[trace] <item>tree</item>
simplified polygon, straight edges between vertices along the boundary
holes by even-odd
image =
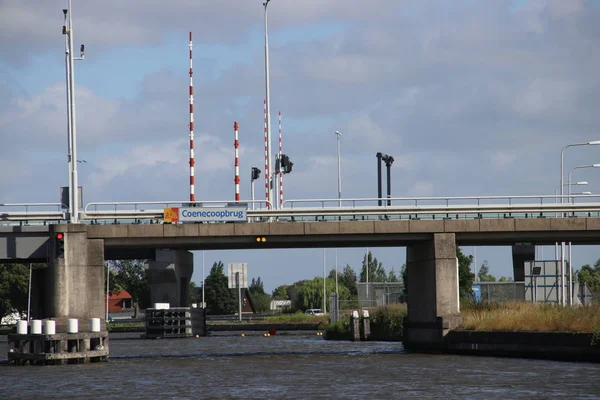
[[[294,283],[292,291],[293,293],[293,308],[299,310],[305,310],[311,308],[323,308],[323,277],[317,277],[312,280],[299,281]],[[329,302],[330,296],[335,290],[335,280],[330,279],[326,279],[325,285],[327,294],[327,307],[329,310]],[[343,285],[341,285],[338,278],[339,296],[339,300],[349,300],[351,295],[348,289]]]
[[[387,282],[399,282],[400,280],[396,274],[395,270],[392,268],[389,272],[387,279]]]
[[[27,312],[29,277],[29,266],[21,264],[0,264],[0,319],[15,312],[23,313]]]
[[[349,292],[351,296],[357,296],[357,276],[355,270],[351,266],[347,265],[346,266],[338,278],[338,283],[348,288]]]
[[[196,282],[190,281],[189,286],[189,304],[200,303],[202,302],[201,287],[197,287],[195,283]]]
[[[253,293],[256,293],[265,294],[263,281],[262,283],[260,276],[255,280],[253,277],[249,287],[249,291]]]
[[[281,285],[274,289],[274,290],[272,295],[273,299],[280,300],[289,300],[290,298],[288,290],[290,286],[291,285]]]
[[[468,298],[472,293],[472,286],[475,276],[475,274],[471,272],[471,266],[473,259],[472,255],[467,256],[463,254],[459,246],[456,246],[456,250],[458,261],[459,267],[458,275],[459,273],[459,295],[461,299]]]
[[[214,262],[209,274],[205,280],[205,296],[207,305],[208,313],[213,314],[233,314],[238,310],[237,293],[236,293],[228,288],[228,279],[224,272],[224,266],[221,260],[218,262]]]
[[[513,282],[513,278],[511,277],[500,276],[502,277],[499,280],[499,282]]]
[[[496,280],[495,276],[489,273],[489,269],[488,262],[486,259],[482,264],[478,272],[477,273],[478,278],[480,282],[495,282]]]
[[[475,275],[471,271],[470,267],[473,259],[473,257],[464,255],[461,250],[460,247],[456,246],[456,251],[458,262],[459,294],[459,298],[468,298],[472,292],[472,286]],[[404,286],[404,294],[408,296],[408,282],[407,277],[406,264],[404,264],[401,269],[401,274]]]
[[[146,268],[147,260],[117,260],[113,261],[108,261],[107,265],[110,271],[115,273],[113,276],[111,272],[111,279],[114,283],[113,290],[126,290],[132,296],[133,302],[137,304],[140,308],[147,308],[150,304],[150,289],[147,282],[146,273]]]
[[[259,276],[256,280],[253,278],[249,287],[248,291],[250,296],[251,296],[255,311],[255,312],[260,313],[267,312],[270,308],[271,296],[265,293],[264,289],[264,285]]]
[[[597,268],[598,260],[593,267],[588,264],[582,266],[576,273],[577,281],[581,284],[586,284],[593,292],[600,291],[600,268]]]
[[[387,275],[382,263],[377,261],[378,260],[374,257],[370,251],[364,256],[363,260],[362,267],[360,275],[360,282],[385,282],[387,279]],[[368,281],[367,278],[367,265],[368,267]]]

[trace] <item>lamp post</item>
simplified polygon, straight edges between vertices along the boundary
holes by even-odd
[[[63,25],[63,34],[67,35],[66,42],[68,45],[66,50],[67,85],[67,92],[71,92],[67,96],[67,102],[70,109],[67,113],[69,120],[68,129],[70,136],[68,141],[69,145],[69,155],[68,159],[70,172],[69,189],[70,223],[79,223],[78,185],[77,158],[76,131],[75,97],[74,74],[74,60],[84,60],[85,46],[82,44],[80,48],[80,57],[73,57],[73,34],[72,9],[71,0],[68,1],[68,9],[63,11],[65,18],[65,25]]]
[[[268,15],[267,9],[270,0],[266,0],[263,4],[264,8],[264,26],[265,48],[265,71],[266,113],[267,144],[267,171],[266,171],[268,182],[268,197],[269,207],[272,207],[273,203],[273,189],[272,184],[273,170],[271,160],[271,133],[270,110],[270,88],[269,65],[268,29],[268,23],[267,25]]]
[[[327,249],[323,248],[323,312],[326,313],[326,264],[326,250]]]
[[[343,206],[342,205],[341,196],[342,189],[341,182],[341,157],[340,144],[341,132],[337,131],[335,133],[337,137],[337,151],[338,173],[338,191],[339,207]],[[339,292],[338,281],[338,250],[336,247],[335,252],[335,279],[336,295],[339,296]]]
[[[564,180],[564,153],[567,148],[572,147],[584,146],[593,145],[600,145],[600,140],[593,141],[569,144],[563,147],[561,151],[560,162],[560,179],[561,199],[561,203],[565,202],[564,201],[563,178]],[[565,242],[561,242],[561,305],[565,306],[564,279],[564,260],[565,246]]]
[[[588,185],[588,181],[579,181],[577,182],[571,183],[568,185],[573,186],[577,186]],[[559,203],[558,202],[558,191],[560,187],[560,186],[557,185],[555,189],[554,196],[555,194],[555,204]],[[557,261],[559,256],[558,251],[558,243],[555,243],[555,258]],[[558,216],[555,212],[555,217],[559,217]],[[562,185],[566,187],[567,184]]]
[[[569,274],[568,283],[569,305],[573,305],[573,293],[572,270],[572,264],[571,266],[572,258],[572,245],[570,241],[568,244],[568,254]],[[569,171],[567,184],[568,188],[568,197],[569,203],[570,205],[572,200],[571,197],[571,179],[572,173],[575,169],[594,168],[600,168],[600,164],[592,164],[576,166]],[[591,192],[582,192],[577,194],[587,195],[591,194]]]
[[[394,161],[393,157],[388,155],[384,155],[382,158],[386,165],[387,173],[387,199],[388,197],[387,205],[391,207],[391,167]]]
[[[342,206],[341,195],[342,188],[341,183],[341,165],[340,138],[342,134],[338,131],[335,132],[335,133],[337,137],[337,151],[338,173],[338,194],[339,204],[340,208]]]
[[[203,274],[202,283],[202,307],[203,309],[206,308],[205,305],[205,266],[204,251],[202,251],[202,276]]]

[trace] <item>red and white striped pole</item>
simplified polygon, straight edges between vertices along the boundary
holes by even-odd
[[[267,200],[265,204],[268,209],[269,207],[269,185],[270,179],[268,156],[268,145],[267,122],[267,105],[265,99],[264,104],[264,133],[265,155],[265,195]]]
[[[189,35],[189,68],[190,66],[189,74],[190,78],[189,83],[189,105],[190,117],[189,121],[190,135],[190,158],[189,162],[190,168],[190,201],[193,202],[195,201],[194,185],[195,187],[194,172],[195,161],[194,158],[194,118],[193,111],[194,107],[193,84],[193,76],[192,53],[192,33],[190,30]]]
[[[283,192],[283,168],[282,170],[281,165],[280,163],[279,185],[279,208],[282,208],[284,199]],[[279,140],[279,156],[280,162],[281,164],[282,148],[282,115],[280,111],[278,114],[279,120],[278,118]]]
[[[239,163],[239,146],[238,127],[238,123],[234,121],[234,137],[235,159],[235,176],[234,180],[235,184],[235,201],[238,202],[240,201],[240,186]]]

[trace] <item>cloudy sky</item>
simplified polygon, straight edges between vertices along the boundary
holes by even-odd
[[[553,194],[560,178],[560,151],[565,144],[600,140],[600,23],[600,2],[593,0],[395,0],[302,0],[273,0],[269,6],[269,23],[272,115],[283,112],[284,151],[294,161],[294,171],[285,177],[285,198],[337,198],[336,129],[342,132],[343,197],[377,197],[375,152],[393,154],[392,180],[393,196],[460,196]],[[119,0],[73,0],[75,44],[86,43],[85,61],[76,61],[77,136],[80,182],[84,189],[84,202],[186,200],[189,196],[188,133],[188,31],[194,33],[194,58],[196,169],[196,196],[198,200],[233,200],[233,120],[240,123],[241,198],[250,199],[249,168],[263,165],[264,34],[262,0],[195,1]],[[66,127],[63,15],[68,0],[0,0],[0,202],[58,202],[60,186],[67,186]],[[213,260],[249,262],[249,276],[261,276],[267,289],[322,274],[322,249],[301,250],[205,252],[207,271]],[[477,262],[488,260],[494,275],[512,275],[510,247],[477,248]],[[565,169],[600,162],[600,146],[570,148],[565,154]],[[399,269],[405,259],[404,249],[375,249],[375,255],[389,268]],[[585,190],[600,194],[600,170],[578,168],[572,177],[590,182]],[[600,255],[597,247],[574,247],[574,266],[594,262]],[[339,250],[339,263],[357,266],[364,249]],[[197,252],[194,280],[201,283],[201,254]],[[327,251],[328,269],[334,266],[333,250]],[[545,247],[543,258],[554,254],[553,248]]]

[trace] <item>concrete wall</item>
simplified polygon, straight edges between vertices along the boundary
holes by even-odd
[[[454,234],[433,234],[430,240],[408,246],[406,259],[407,271],[408,315],[404,327],[404,344],[406,348],[414,348],[422,345],[427,347],[434,346],[443,347],[443,336],[451,329],[459,325],[461,321],[459,314],[458,267],[456,255],[456,244]]]
[[[173,307],[185,307],[189,306],[189,284],[193,271],[193,253],[181,250],[175,250],[157,249],[155,255],[155,260],[149,261],[149,267],[147,272],[148,282],[151,294],[151,303],[168,303]]]
[[[539,244],[550,244],[563,240],[579,244],[600,244],[600,218],[546,218],[532,218],[524,219],[501,218],[497,219],[445,220],[394,220],[360,221],[296,222],[205,224],[88,225],[88,237],[105,239],[107,258],[151,258],[155,248],[163,248],[189,250],[228,249],[308,248],[321,247],[407,246],[429,238],[432,233],[454,233],[457,244],[463,246],[501,245],[511,246],[516,243],[527,242]],[[256,237],[266,237],[266,242],[257,242]]]
[[[535,260],[535,245],[531,244],[518,244],[512,246],[513,271],[513,275],[514,281],[521,282],[525,281],[525,262]]]
[[[47,303],[43,317],[88,319],[93,317],[104,318],[105,314],[104,293],[105,284],[104,247],[103,241],[99,239],[88,240],[86,227],[81,225],[54,225],[51,230],[51,257],[46,275],[47,283],[45,297]],[[65,234],[65,249],[64,258],[55,258],[54,233],[60,231]]]
[[[6,226],[0,228],[0,260],[11,262],[25,261],[26,262],[46,262],[48,256],[49,226]]]

